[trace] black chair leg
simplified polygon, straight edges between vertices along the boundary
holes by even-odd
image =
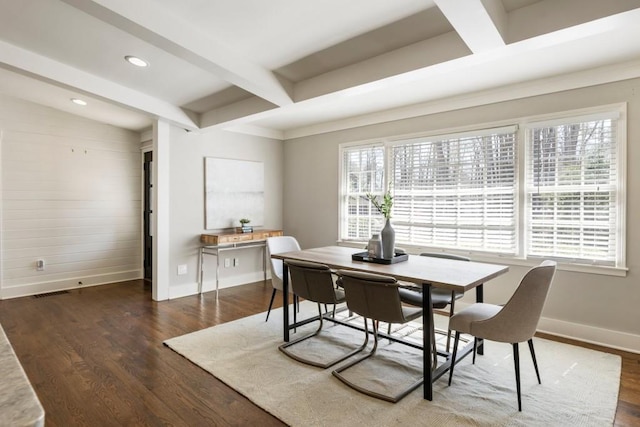
[[[454,339],[454,343],[452,356],[451,363],[449,373],[449,377],[448,384],[450,387],[452,380],[453,372],[456,361],[457,352],[460,335],[460,332],[456,331]]]
[[[450,309],[449,314],[449,318],[453,316],[455,313],[455,293],[456,292],[452,291],[451,296]],[[447,330],[446,350],[447,354],[450,350],[450,346],[451,334],[452,333],[451,329]]]
[[[293,314],[294,326],[297,322],[297,313],[299,312],[299,308],[300,302],[298,296],[294,294],[293,297],[293,303],[294,309]],[[297,327],[294,327],[294,333],[298,332],[297,331]]]
[[[477,346],[478,340],[475,336],[473,339],[473,351],[472,364],[475,364],[476,357],[477,351]]]
[[[272,293],[268,310],[267,316],[265,321],[269,321],[268,320],[270,313],[274,300],[276,293],[276,289],[274,288]]]
[[[513,343],[513,353],[515,369],[516,381],[517,392],[518,406],[518,410],[521,411],[521,394],[520,377],[519,354],[519,343]]]
[[[541,379],[539,373],[537,362],[536,358],[532,338],[528,340],[529,347],[533,362],[539,384],[541,384]]]

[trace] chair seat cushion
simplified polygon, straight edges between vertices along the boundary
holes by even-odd
[[[439,288],[432,288],[431,292],[433,308],[442,309],[451,303],[452,299],[450,290]],[[422,307],[422,292],[417,290],[403,288],[399,288],[399,292],[401,300],[403,303]],[[455,293],[456,300],[462,296],[462,294]]]
[[[407,321],[410,321],[415,319],[421,316],[423,312],[422,308],[412,307],[403,306],[402,309],[404,316]]]
[[[485,320],[490,318],[497,314],[503,307],[498,305],[483,303],[475,303],[457,313],[449,319],[449,328],[464,333],[469,333],[473,334],[472,327],[473,322]]]

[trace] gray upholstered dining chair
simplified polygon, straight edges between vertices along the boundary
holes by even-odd
[[[348,309],[364,318],[365,332],[365,347],[369,338],[368,319],[372,320],[374,343],[371,351],[345,365],[341,366],[331,373],[350,387],[370,396],[392,402],[397,402],[422,384],[424,380],[422,377],[399,393],[393,396],[385,395],[365,388],[347,379],[342,373],[353,366],[374,355],[378,346],[378,329],[377,325],[379,321],[390,323],[405,323],[422,316],[422,308],[403,306],[398,292],[399,284],[395,278],[376,274],[344,270],[338,270],[345,296]]]
[[[463,297],[464,293],[452,291],[446,289],[433,287],[431,290],[432,308],[440,310],[445,309],[449,304],[450,308],[447,314],[450,318],[455,312],[455,301]],[[417,289],[401,288],[399,290],[401,300],[403,303],[421,307],[423,302],[422,297],[422,291]],[[470,261],[469,257],[446,253],[430,252],[420,253],[420,256],[439,258],[463,261]],[[432,334],[434,346],[433,353],[433,360],[434,368],[437,364],[437,353],[435,345],[435,331],[434,320],[432,316],[431,322],[432,328]],[[450,349],[451,333],[450,327],[447,332],[446,350],[448,353]],[[388,333],[391,334],[391,326],[389,325]]]
[[[366,343],[358,348],[327,362],[322,362],[303,357],[288,350],[291,346],[318,335],[323,327],[323,317],[321,304],[325,305],[329,304],[333,305],[333,313],[335,317],[336,305],[345,301],[345,294],[343,290],[335,287],[332,271],[327,265],[293,260],[284,260],[289,269],[293,292],[299,297],[317,304],[319,319],[319,326],[314,332],[287,343],[281,344],[278,348],[288,356],[303,363],[323,368],[329,367],[350,357],[364,349]]]
[[[556,262],[547,260],[527,272],[521,281],[518,287],[507,303],[503,306],[484,303],[476,303],[460,311],[450,318],[450,328],[456,331],[455,336],[449,376],[449,385],[451,385],[456,359],[458,342],[461,333],[471,334],[474,338],[473,364],[475,360],[478,339],[485,339],[512,344],[515,369],[518,406],[518,410],[522,411],[521,396],[519,354],[519,343],[527,341],[529,346],[538,382],[541,382],[532,339],[535,333],[541,314],[556,268]]]
[[[286,252],[297,251],[301,249],[297,240],[291,236],[278,236],[276,237],[270,237],[266,239],[266,243],[269,254],[277,254]],[[275,297],[277,291],[283,291],[283,260],[270,258],[271,268],[271,281],[273,288],[266,319],[267,322]],[[297,299],[294,295],[294,315],[295,317],[297,303]],[[289,292],[293,293],[291,286],[289,288]]]

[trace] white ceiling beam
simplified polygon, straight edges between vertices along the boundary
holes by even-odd
[[[262,99],[255,97],[243,100],[202,113],[200,123],[202,129],[216,127],[221,128],[231,125],[235,126],[240,123],[246,123],[284,111],[299,104],[312,102],[323,103],[340,96],[352,96],[378,90],[405,76],[410,76],[411,72],[468,55],[470,51],[453,31],[446,34],[421,42],[416,43],[396,50],[295,84],[294,91],[295,104],[278,108]]]
[[[469,56],[471,52],[453,31],[397,49],[357,63],[296,83],[294,90],[295,101],[299,102],[342,91],[347,96],[375,91],[386,86],[391,82],[401,80],[420,70],[424,70],[440,64],[452,62],[458,59]]]
[[[501,0],[466,0],[462,3],[458,0],[434,0],[436,4],[473,53],[480,53],[505,46],[505,39],[507,24],[507,15],[502,4]]]
[[[239,121],[244,122],[249,117],[255,118],[262,113],[270,111],[277,111],[277,107],[261,98],[256,97],[252,97],[202,113],[200,120],[200,127],[204,130],[221,125],[235,125]]]
[[[0,64],[4,64],[3,67],[25,74],[57,86],[77,91],[112,102],[128,108],[167,120],[178,126],[191,130],[199,128],[199,126],[193,115],[171,104],[127,87],[115,83],[43,56],[2,41],[0,41]]]
[[[293,104],[290,94],[291,83],[277,76],[270,70],[246,60],[221,43],[208,37],[196,29],[188,22],[182,21],[176,16],[169,13],[160,7],[157,2],[146,0],[62,0],[66,3],[96,18],[149,43],[217,76],[222,79],[278,106]]]
[[[241,124],[237,125],[232,125],[221,128],[226,131],[243,134],[250,135],[279,140],[284,140],[284,132],[280,130],[267,128],[253,125],[244,125]]]
[[[612,38],[618,37],[636,39],[637,23],[640,18],[640,9],[608,17],[508,45],[503,49],[491,50],[481,54],[469,55],[423,67],[377,80],[371,78],[365,69],[375,69],[374,62],[365,61],[296,84],[296,104],[276,110],[267,110],[233,120],[233,125],[244,123],[248,124],[268,118],[281,112],[286,115],[288,108],[298,108],[324,106],[331,108],[332,103],[377,92],[383,93],[393,87],[400,89],[405,85],[411,85],[418,90],[423,90],[416,83],[422,82],[427,85],[433,81],[442,82],[445,76],[464,73],[483,65],[486,71],[491,63],[508,62],[510,58],[538,56],[547,52],[551,55],[559,55],[555,51],[566,45],[579,42],[587,36],[596,40],[601,36]],[[325,124],[305,126],[284,131],[285,139],[323,132],[337,123],[336,129],[355,127],[404,117],[406,109],[415,110],[415,107],[402,107],[345,119]],[[456,109],[457,102],[448,103],[440,99],[427,104]],[[358,84],[358,74],[366,74],[370,82]],[[420,110],[419,115],[431,114],[431,109]],[[498,97],[485,102],[499,102],[504,99]],[[446,99],[465,99],[466,94]],[[439,48],[455,46],[450,44],[441,44]],[[474,106],[472,102],[463,101],[463,105]],[[401,111],[396,117],[388,112]],[[396,58],[393,53],[388,53],[388,58]],[[470,97],[474,99],[478,95],[475,91]],[[222,127],[225,123],[218,123],[217,127]],[[531,83],[523,83],[524,87]]]
[[[369,114],[286,130],[283,133],[284,140],[288,140],[325,133],[340,131],[357,127],[363,127],[372,125],[445,112],[470,108],[484,105],[510,101],[553,93],[637,78],[640,78],[640,59],[629,62],[540,79],[532,82],[518,83],[455,96],[386,110]]]

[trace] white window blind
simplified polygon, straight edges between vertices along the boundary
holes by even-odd
[[[617,122],[615,118],[591,119],[581,121],[535,125],[527,131],[526,191],[526,256],[553,257],[596,264],[615,265],[618,258],[619,228],[618,177]]]
[[[435,140],[415,140],[397,143],[392,147],[392,182],[394,198],[393,223],[396,230],[396,239],[400,243],[446,248],[484,251],[497,253],[516,254],[516,195],[517,191],[515,126],[509,129],[483,130],[456,136],[442,137]]]
[[[398,140],[341,147],[342,177],[340,239],[365,242],[384,225],[383,218],[365,197],[367,191],[380,196],[389,188],[393,196],[392,222],[396,232],[397,245],[410,249],[449,250],[506,256],[538,262],[539,258],[551,258],[570,264],[604,267],[601,271],[626,267],[626,129],[625,108],[622,104],[522,119],[517,125],[500,128],[472,129],[461,133]]]
[[[366,193],[383,194],[385,188],[384,175],[384,167],[385,149],[381,144],[343,148],[342,165],[343,169],[342,214],[342,238],[346,240],[356,240],[365,241],[369,239],[372,233],[378,233],[382,227],[382,218],[366,199]]]

